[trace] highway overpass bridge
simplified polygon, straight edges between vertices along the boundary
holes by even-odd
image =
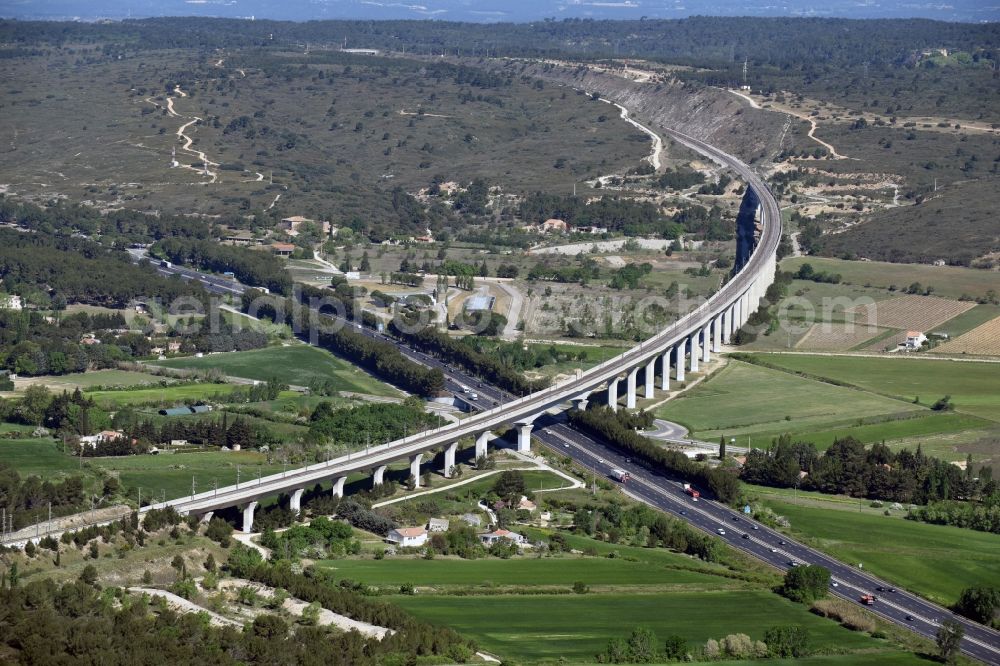
[[[220,509],[236,506],[243,508],[243,531],[252,532],[254,511],[262,498],[288,494],[292,510],[298,512],[303,492],[319,483],[332,482],[334,495],[342,495],[345,481],[351,473],[370,472],[376,485],[382,483],[387,466],[408,459],[414,487],[419,487],[421,463],[434,451],[444,450],[443,474],[450,477],[460,441],[474,441],[476,458],[485,454],[492,432],[516,428],[518,450],[529,450],[534,422],[547,411],[568,403],[583,409],[594,392],[606,393],[608,404],[617,410],[620,394],[624,394],[626,408],[634,408],[640,392],[646,398],[652,398],[657,387],[669,389],[671,378],[683,382],[686,371],[696,372],[701,364],[706,364],[749,318],[775,277],[776,253],[782,232],[779,205],[764,183],[748,165],[719,149],[679,132],[665,130],[671,137],[737,173],[749,187],[743,204],[757,207],[761,229],[757,243],[742,268],[708,300],[664,330],[622,354],[556,385],[483,411],[461,421],[302,468],[161,503],[146,508],[174,507],[180,513],[207,516]]]

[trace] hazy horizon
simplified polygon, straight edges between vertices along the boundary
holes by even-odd
[[[389,20],[412,19],[476,22],[528,22],[548,19],[676,19],[694,16],[756,16],[872,19],[877,18],[921,18],[961,22],[991,22],[1000,20],[1000,3],[988,6],[976,0],[955,0],[949,3],[909,2],[902,0],[863,3],[856,0],[788,0],[779,4],[766,0],[737,1],[733,0],[464,0],[296,0],[276,4],[267,0],[1,0],[0,17],[27,20],[94,20],[180,16],[288,20]]]

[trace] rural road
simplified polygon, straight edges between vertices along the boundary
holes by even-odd
[[[517,327],[520,320],[520,317],[523,306],[523,297],[519,290],[509,286],[501,282],[496,282],[497,287],[509,295],[511,302],[507,317],[507,323],[501,335],[502,338],[509,341],[516,339],[518,331]]]

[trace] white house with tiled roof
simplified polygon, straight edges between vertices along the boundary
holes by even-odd
[[[427,532],[424,527],[400,527],[389,531],[385,541],[396,544],[402,547],[420,547],[426,543],[428,536]]]

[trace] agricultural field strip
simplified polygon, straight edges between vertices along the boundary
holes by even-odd
[[[997,317],[937,347],[933,351],[937,353],[948,354],[977,354],[995,356],[1000,356],[1000,317]]]
[[[907,295],[901,297],[880,301],[872,306],[859,305],[847,311],[855,315],[855,324],[869,323],[890,328],[912,330],[924,332],[937,328],[957,316],[975,307],[975,303],[958,301],[930,296]]]

